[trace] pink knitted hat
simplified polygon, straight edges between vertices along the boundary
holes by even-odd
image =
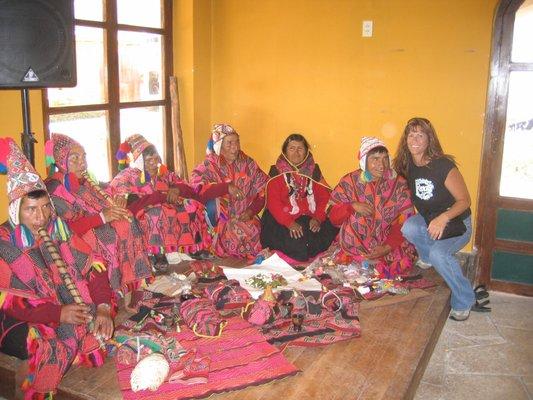
[[[361,144],[358,157],[360,162],[360,168],[364,171],[366,171],[366,161],[368,153],[374,148],[382,146],[386,148],[385,143],[379,139],[375,137],[363,137],[361,140]]]

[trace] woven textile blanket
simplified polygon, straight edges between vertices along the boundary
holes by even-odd
[[[226,318],[227,324],[219,338],[205,338],[197,336],[185,326],[180,333],[168,331],[165,336],[172,336],[186,351],[195,349],[197,357],[208,358],[210,362],[207,381],[193,384],[177,383],[163,383],[158,390],[153,392],[147,390],[133,392],[130,387],[130,377],[134,366],[122,364],[115,358],[120,390],[125,400],[180,400],[206,397],[212,394],[245,388],[246,386],[262,384],[296,374],[299,370],[286,359],[278,348],[268,343],[265,338],[257,329],[239,316]]]

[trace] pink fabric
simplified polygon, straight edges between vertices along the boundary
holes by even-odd
[[[147,246],[138,221],[134,219],[132,221],[118,220],[89,229],[81,237],[94,248],[104,258],[111,287],[116,291],[127,292],[129,288],[138,286],[143,280],[151,277],[151,265],[145,250]],[[46,180],[47,187],[56,206],[57,212],[68,224],[90,215],[96,215],[103,211],[108,204],[106,200],[92,188],[86,180],[77,181],[74,189],[68,190],[63,183],[65,174],[58,172]]]
[[[195,336],[190,330],[185,327],[181,333],[168,333],[173,337],[187,350],[196,349],[195,359],[201,359],[207,357],[210,361],[207,382],[190,385],[185,382],[165,383],[155,392],[145,391],[135,393],[131,391],[129,381],[133,366],[124,365],[116,362],[119,384],[124,400],[180,400],[206,397],[212,394],[225,392],[284,378],[296,374],[299,370],[288,361],[277,348],[267,343],[264,336],[255,328],[241,318],[236,316],[228,319],[228,323],[221,337],[216,339],[203,338]]]
[[[227,163],[223,157],[215,154],[209,154],[203,162],[192,171],[191,184],[200,194],[205,191],[212,185],[233,182],[244,194],[244,199],[237,199],[227,194],[216,199],[216,218],[218,222],[214,231],[213,247],[216,254],[223,257],[253,258],[261,249],[259,238],[260,234],[260,222],[256,216],[248,221],[241,221],[237,218],[248,210],[259,196],[264,198],[264,191],[268,177],[260,168],[255,161],[241,151],[237,159],[231,164]]]
[[[140,223],[150,252],[154,254],[178,251],[193,253],[208,248],[210,244],[210,236],[207,229],[204,207],[201,203],[193,199],[181,198],[181,204],[175,204],[165,203],[148,205],[135,214]],[[110,183],[110,190],[112,194],[135,194],[139,196],[153,195],[156,191],[157,185],[166,191],[175,184],[184,182],[171,172],[153,178],[152,182],[141,183],[142,172],[136,168],[127,168],[119,173]]]

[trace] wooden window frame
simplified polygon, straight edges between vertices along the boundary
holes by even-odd
[[[109,166],[112,177],[118,173],[118,166],[114,159],[114,155],[120,146],[120,110],[129,108],[157,106],[163,106],[165,119],[164,128],[165,163],[174,169],[174,156],[171,119],[170,78],[173,74],[172,16],[172,0],[162,0],[164,15],[162,28],[151,28],[117,23],[117,9],[115,0],[104,0],[105,22],[75,19],[75,26],[104,28],[104,46],[106,50],[107,68],[107,87],[108,99],[106,103],[56,107],[49,107],[48,101],[47,90],[42,90],[43,119],[45,139],[50,139],[50,131],[49,127],[51,115],[81,112],[86,111],[106,111],[108,116],[109,144]],[[164,95],[163,100],[156,100],[129,102],[120,102],[119,78],[118,41],[118,30],[123,31],[159,34],[163,36],[163,61],[164,75],[163,79]]]

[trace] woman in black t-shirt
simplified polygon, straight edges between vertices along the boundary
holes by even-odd
[[[405,238],[415,245],[421,262],[433,265],[451,289],[451,302],[452,310],[449,317],[455,320],[466,320],[475,301],[475,295],[471,285],[464,275],[455,254],[467,244],[471,235],[470,196],[463,178],[451,156],[444,154],[434,129],[429,120],[422,118],[412,118],[407,124],[402,135],[394,162],[394,167],[398,173],[407,179],[411,192],[411,197],[419,213],[407,219],[402,228],[402,232]]]

